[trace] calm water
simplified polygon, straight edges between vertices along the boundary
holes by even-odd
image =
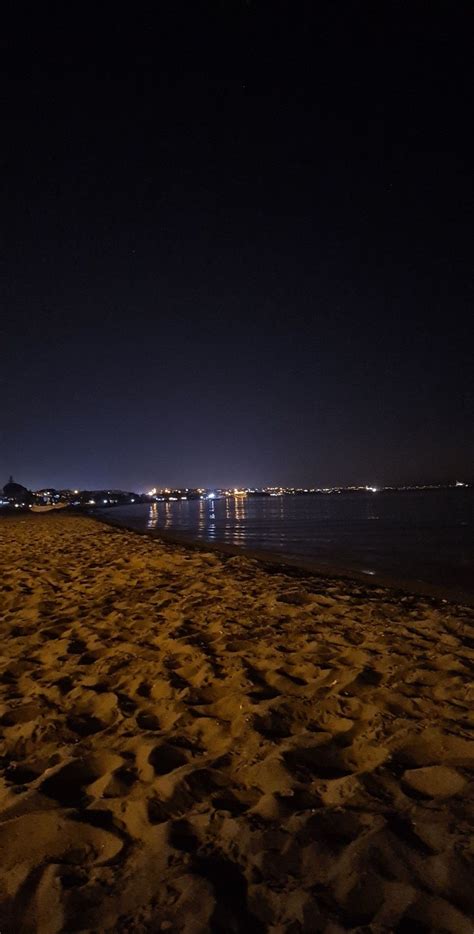
[[[231,498],[219,500],[165,502],[116,508],[103,511],[108,521],[157,534],[161,531],[185,534],[201,541],[224,543],[250,550],[264,550],[351,570],[361,571],[369,576],[379,573],[392,578],[405,579],[418,586],[426,583],[441,586],[448,595],[462,594],[474,597],[474,490],[457,488],[452,490],[398,493],[380,493],[258,498]]]

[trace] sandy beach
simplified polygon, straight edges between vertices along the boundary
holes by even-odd
[[[473,703],[474,609],[385,589],[270,568],[244,556],[231,557],[160,542],[82,516],[15,516],[1,521],[0,798],[0,931],[4,934],[72,932],[289,932],[446,932],[472,934],[474,911]]]

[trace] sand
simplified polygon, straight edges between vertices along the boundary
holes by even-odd
[[[267,568],[255,561],[165,544],[82,517],[64,515],[7,518],[0,523],[1,583],[0,736],[0,931],[9,932],[258,932],[439,931],[472,934],[474,909],[473,834],[473,724],[474,610],[382,589]]]

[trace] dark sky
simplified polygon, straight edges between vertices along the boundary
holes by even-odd
[[[145,488],[151,485],[310,484],[474,478],[472,279],[472,9],[470,3],[284,3],[233,2],[185,4],[129,4],[126,12],[65,5],[47,22],[42,8],[35,19],[10,20],[2,35],[2,184],[0,484],[11,474],[26,485]]]

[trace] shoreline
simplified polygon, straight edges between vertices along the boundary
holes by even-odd
[[[385,574],[376,571],[371,575],[354,568],[319,561],[309,558],[262,549],[249,549],[244,546],[234,545],[223,542],[212,542],[196,539],[190,534],[159,529],[149,530],[139,529],[122,521],[116,521],[106,513],[94,512],[83,512],[88,516],[109,526],[172,545],[178,545],[197,551],[209,551],[226,556],[243,556],[277,570],[300,572],[305,576],[312,575],[344,582],[361,584],[370,589],[382,588],[391,590],[398,594],[431,598],[441,602],[447,602],[456,605],[474,607],[474,595],[462,589],[452,586],[419,581],[419,586],[415,580]]]
[[[474,609],[342,580],[212,550],[170,543],[83,515],[60,513],[14,518],[0,526],[1,593],[0,718],[0,929],[6,933],[35,930],[55,934],[79,929],[114,934],[205,934],[214,930],[267,934],[363,931],[443,930],[444,934],[471,934],[474,911],[473,875],[474,755],[473,729]]]

